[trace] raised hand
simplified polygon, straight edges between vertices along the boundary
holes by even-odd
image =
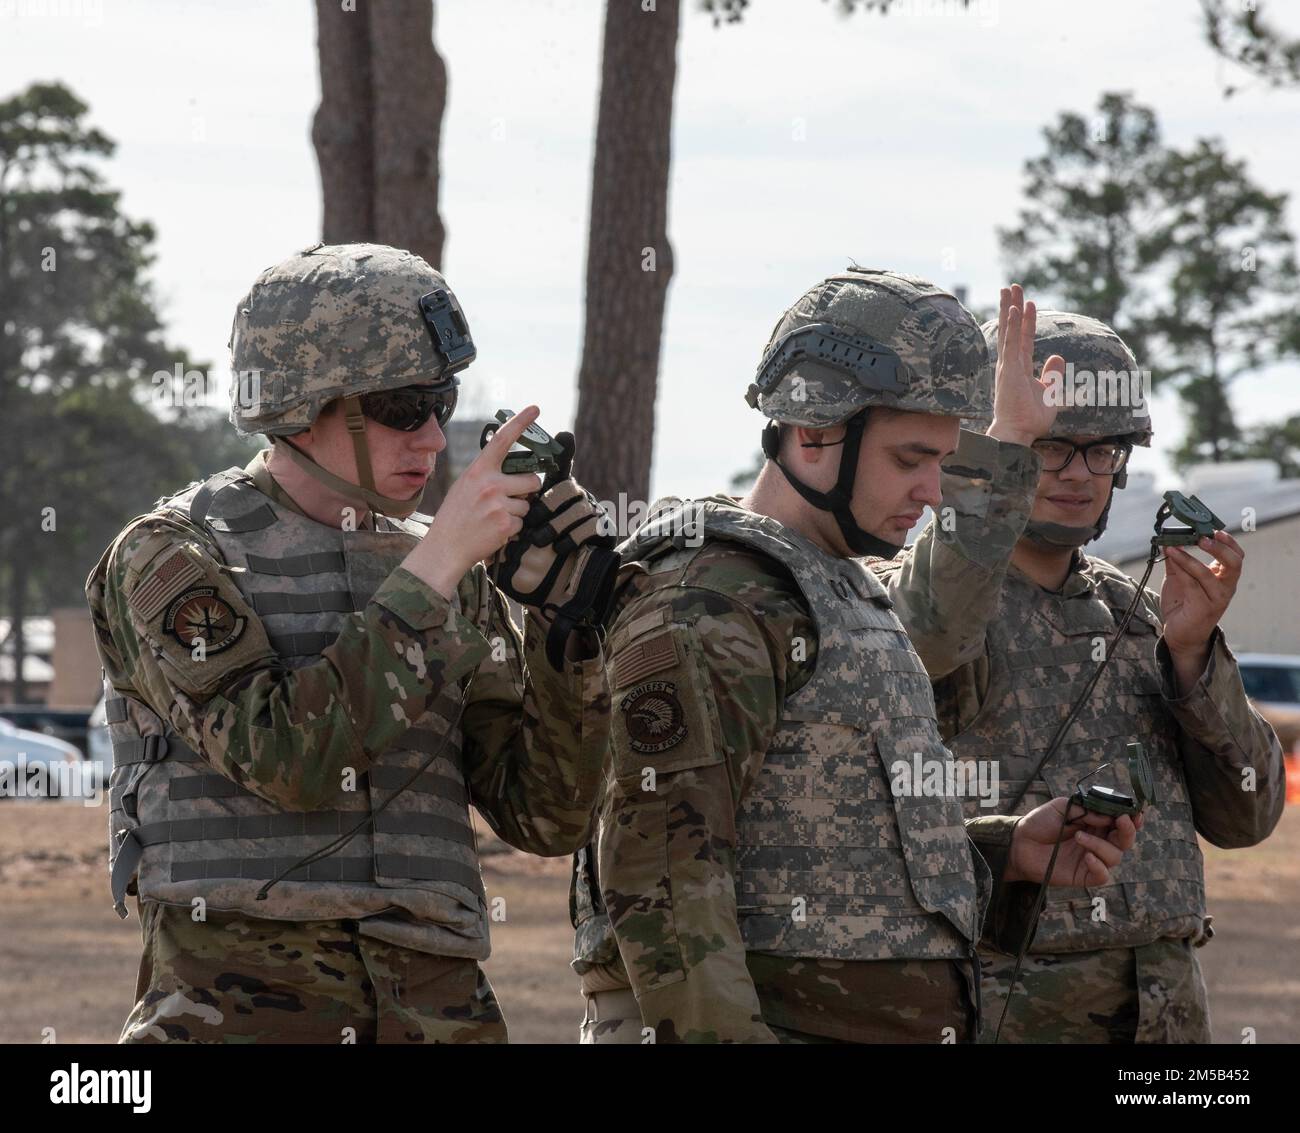
[[[1000,290],[1000,299],[994,391],[994,416],[987,433],[997,439],[1026,446],[1049,434],[1057,413],[1057,405],[1050,401],[1047,392],[1052,380],[1048,375],[1065,373],[1065,361],[1060,355],[1053,355],[1046,360],[1040,377],[1035,377],[1033,359],[1036,328],[1036,307],[1032,301],[1026,301],[1019,283]]]

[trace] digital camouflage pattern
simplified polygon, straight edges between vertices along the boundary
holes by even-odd
[[[946,758],[935,729],[930,684],[882,588],[858,560],[830,555],[790,528],[724,501],[693,505],[706,537],[739,543],[775,559],[792,574],[813,618],[818,639],[817,665],[802,689],[787,695],[764,763],[737,811],[738,883],[742,932],[749,950],[828,959],[965,958],[980,933],[980,900],[959,804],[952,797],[930,798],[890,789],[890,770],[898,760]],[[639,556],[657,542],[650,523],[629,542],[629,553]]]
[[[938,578],[960,586],[963,606],[976,610],[992,608],[1001,592],[1012,552],[1028,518],[1042,463],[1033,450],[1019,445],[1001,444],[992,437],[962,429],[957,451],[945,466],[942,501],[937,522],[929,524],[912,546],[892,560],[871,560],[872,569],[886,582],[897,614],[932,680],[984,655],[985,619],[954,616],[954,611],[929,601],[926,579]]]
[[[1199,1041],[1208,1034],[1202,981],[1191,949],[1177,948],[1158,980],[1132,983],[1137,1000],[1121,1011],[1105,973],[1165,941],[1203,943],[1208,937],[1198,833],[1221,847],[1251,846],[1266,837],[1280,816],[1284,798],[1281,751],[1270,728],[1250,707],[1222,633],[1216,630],[1206,671],[1197,687],[1179,698],[1161,631],[1158,596],[1147,591],[1100,684],[1059,750],[1017,808],[1022,813],[1053,796],[1072,793],[1079,779],[1105,762],[1122,762],[1127,742],[1144,742],[1156,782],[1156,802],[1147,809],[1142,834],[1103,888],[1051,890],[1034,939],[1032,955],[1053,958],[1107,949],[1129,958],[1105,957],[1071,993],[1068,1012],[1060,1001],[1035,1004],[1021,991],[1011,1009],[1024,1041],[1058,1041],[1093,1025],[1089,1018],[1134,1017],[1136,1035],[1154,1034],[1159,1020],[1186,1020],[1186,1030],[1166,1029],[1167,1041]],[[1046,749],[1133,596],[1134,582],[1110,565],[1077,552],[1061,593],[1044,591],[1008,562],[1030,511],[1037,480],[1024,448],[982,440],[984,462],[948,468],[942,509],[952,505],[959,519],[951,532],[933,521],[897,560],[873,562],[934,681],[940,729],[958,759],[998,761],[1004,813]],[[1035,966],[1030,978],[1043,996],[1063,985],[1051,964]],[[986,977],[984,1024],[995,1024],[996,986]],[[1007,957],[987,948],[981,951],[988,969],[999,972]],[[1255,790],[1242,789],[1250,769]]]
[[[1063,385],[1058,412],[1048,436],[1124,436],[1137,445],[1149,446],[1153,435],[1146,381],[1132,378],[1139,372],[1138,362],[1127,344],[1110,326],[1088,316],[1052,310],[1037,311],[1033,362],[1037,372],[1054,353],[1073,367],[1072,392],[1067,400]],[[997,367],[997,319],[986,322],[981,329],[988,345],[991,367]],[[992,420],[991,404],[986,413],[968,415],[972,424],[983,430]],[[1074,385],[1084,373],[1096,380]]]
[[[903,386],[902,392],[873,388],[827,363],[806,358],[795,365],[771,391],[760,394],[751,386],[749,401],[775,422],[822,428],[845,420],[867,405],[877,405],[902,410],[975,418],[992,411],[987,378],[987,349],[973,317],[952,294],[917,276],[874,269],[851,268],[816,285],[787,310],[775,326],[765,351],[765,361],[784,336],[807,325],[828,324],[843,334],[870,339],[895,351],[900,361],[898,377]]]
[[[851,654],[828,616],[819,626],[808,605],[816,569],[801,571],[799,584],[778,559],[740,541],[742,531],[763,530],[794,547],[793,532],[713,496],[704,529],[735,514],[737,530],[705,536],[702,545],[650,535],[656,522],[674,526],[663,503],[624,550],[624,574],[607,650],[614,704],[611,777],[599,816],[594,852],[602,900],[593,896],[590,851],[577,858],[572,903],[577,929],[574,966],[600,1006],[620,984],[635,988],[644,1024],[655,1028],[657,1041],[799,1041],[799,1035],[864,1042],[887,1033],[897,1041],[945,1041],[946,1027],[960,1040],[969,1037],[970,997],[961,974],[970,945],[947,915],[978,936],[976,869],[954,800],[928,800],[920,824],[892,799],[874,743],[887,739],[891,717],[906,722],[900,734],[915,742],[932,722],[927,681],[917,686],[916,716],[909,718],[899,682],[921,668],[892,663],[884,648],[907,638],[884,624],[887,608],[848,588],[834,601],[872,625],[862,635],[877,650],[877,673],[855,669],[857,694],[834,711],[803,692],[848,680]],[[602,1007],[586,1041],[642,1041],[638,1030]],[[918,871],[909,877],[899,840],[916,836],[930,840],[928,851],[913,851]],[[834,871],[844,853],[864,856],[873,866]],[[839,586],[855,562],[825,557]],[[832,784],[799,793],[801,779],[834,773]],[[789,931],[794,894],[804,900],[806,916]],[[944,805],[953,807],[951,853],[944,837]],[[766,862],[769,854],[786,855],[796,873]],[[917,891],[948,914],[936,915],[917,903]],[[797,743],[810,743],[809,759],[794,762]],[[609,919],[623,963],[610,953]],[[916,956],[915,961],[881,966],[883,958]],[[819,719],[825,729],[812,744],[807,733]],[[796,807],[812,805],[807,815],[795,820]],[[859,751],[856,735],[872,741]]]
[[[358,931],[358,922],[344,920],[284,924],[230,914],[210,914],[206,922],[193,922],[190,911],[150,902],[141,908],[144,957],[138,979],[135,1005],[122,1030],[121,1043],[505,1043],[507,1026],[487,977],[475,960],[430,955],[379,941]]]
[[[414,253],[382,245],[363,244],[315,245],[263,271],[239,304],[230,336],[232,370],[241,384],[233,391],[231,419],[240,434],[290,435],[310,425],[328,402],[343,396],[437,381],[447,367],[415,300],[439,288],[452,295],[443,276]]]
[[[524,641],[479,567],[465,577],[452,603],[400,568],[378,575],[384,555],[323,551],[301,544],[304,523],[332,537],[344,534],[306,520],[271,479],[259,455],[247,468],[253,483],[219,493],[245,502],[238,515],[213,515],[226,530],[195,526],[167,507],[129,525],[89,578],[87,591],[108,682],[127,704],[114,733],[172,736],[201,756],[123,765],[114,772],[112,822],[128,826],[168,821],[174,806],[211,807],[249,825],[250,833],[213,832],[213,839],[237,837],[236,873],[204,826],[196,842],[178,833],[141,861],[142,898],[188,905],[191,895],[203,895],[212,909],[283,918],[291,940],[301,940],[299,921],[357,916],[366,935],[427,954],[477,958],[487,955],[486,912],[464,806],[468,796],[503,839],[532,853],[569,853],[585,839],[605,754],[608,695],[600,662],[572,663],[556,674],[542,657],[545,630],[530,619]],[[329,813],[365,810],[409,779],[419,751],[430,751],[454,714],[458,685],[475,667],[458,738],[377,821],[378,853],[368,853],[369,831],[342,852],[278,884],[267,901],[253,904],[266,870],[237,865],[241,859],[257,860],[258,830],[269,833],[291,861],[349,828]],[[293,554],[241,562],[236,583],[221,551],[247,539],[274,537],[277,529],[294,534]],[[329,556],[346,559],[347,602],[317,585],[319,573],[339,569]],[[336,639],[326,646],[294,624],[298,616],[333,618]],[[408,550],[415,537],[360,530],[349,534],[368,544],[398,538]],[[329,875],[357,858],[372,862],[365,877]],[[249,583],[252,575],[278,574],[278,597]],[[196,659],[191,633],[208,641],[207,655]],[[424,731],[430,735],[403,756],[403,744]],[[360,787],[340,790],[350,768]],[[374,593],[357,614],[352,599]],[[279,524],[257,526],[279,508]]]

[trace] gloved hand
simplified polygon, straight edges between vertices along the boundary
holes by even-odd
[[[491,560],[490,573],[502,591],[535,611],[549,627],[546,644],[547,659],[557,671],[562,670],[569,636],[580,631],[602,633],[620,562],[613,535],[601,533],[602,512],[598,501],[572,478],[571,471],[576,444],[572,433],[562,432],[554,436],[564,449],[558,460],[559,470],[547,476],[540,494],[532,498],[522,528]]]

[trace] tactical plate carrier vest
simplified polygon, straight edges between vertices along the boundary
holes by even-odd
[[[392,943],[439,955],[485,959],[489,952],[485,899],[470,820],[459,731],[453,732],[432,763],[340,851],[295,871],[277,883],[264,901],[255,897],[265,881],[350,829],[395,792],[443,741],[458,708],[459,689],[447,690],[405,735],[402,747],[382,752],[350,791],[340,789],[327,810],[284,812],[215,771],[142,702],[106,689],[114,760],[110,791],[110,861],[115,901],[120,905],[134,876],[140,899],[187,906],[200,896],[210,909],[275,920],[366,918],[364,931]],[[206,532],[288,669],[312,664],[417,542],[424,525],[375,518],[382,529],[348,531],[331,528],[269,499],[242,470],[232,469],[161,504],[159,511],[178,511]]]
[[[737,813],[737,905],[742,935],[748,950],[802,957],[847,960],[967,958],[981,931],[981,889],[988,884],[988,870],[967,839],[960,802],[952,796],[927,797],[891,791],[891,768],[899,761],[951,759],[939,739],[930,682],[884,590],[860,560],[836,558],[772,519],[716,501],[691,501],[656,515],[620,548],[626,563],[685,550],[684,531],[734,542],[779,562],[794,576],[817,627],[816,671],[804,686],[787,698],[765,762]]]
[[[1053,797],[1071,795],[1079,779],[1107,762],[1122,764],[1127,742],[1143,742],[1151,764],[1157,801],[1146,809],[1144,825],[1136,843],[1112,872],[1113,884],[1095,888],[1051,888],[1030,951],[1052,953],[1144,945],[1164,937],[1199,937],[1204,917],[1203,868],[1188,793],[1176,744],[1177,726],[1164,705],[1155,649],[1160,626],[1142,603],[1102,677],[1053,758],[1033,782],[1017,812],[1023,813]],[[1089,559],[1082,575],[1092,588],[1069,597],[1047,592],[1014,571],[1009,574],[987,636],[989,685],[975,718],[947,743],[959,759],[999,760],[1002,814],[1024,785],[1094,668],[1133,595],[1135,583],[1106,563]],[[1113,783],[1114,769],[1091,782]]]

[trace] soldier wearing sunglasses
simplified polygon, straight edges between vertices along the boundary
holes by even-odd
[[[476,355],[461,307],[439,273],[413,254],[377,245],[314,246],[263,272],[238,307],[231,338],[233,368],[244,373],[231,414],[238,432],[272,439],[254,460],[163,501],[152,513],[129,523],[86,583],[103,665],[114,755],[110,823],[111,887],[119,914],[135,894],[145,943],[135,1003],[121,1041],[504,1042],[505,1021],[480,963],[489,954],[486,902],[470,815],[471,804],[506,842],[535,854],[564,855],[584,844],[604,758],[609,697],[595,639],[595,603],[618,559],[598,534],[596,505],[569,477],[571,437],[559,475],[504,474],[501,461],[538,412],[533,406],[506,422],[449,491],[434,520],[413,517],[456,405],[458,374]],[[573,612],[551,657],[559,599],[573,593],[593,594],[591,610]],[[531,602],[522,636],[512,622],[502,590]],[[527,540],[527,556],[499,554],[510,541]],[[521,588],[513,570],[526,556],[531,584]],[[492,578],[481,563],[501,556]]]
[[[1079,780],[1122,755],[1128,742],[1141,741],[1150,759],[1156,798],[1144,813],[1143,836],[1106,885],[1056,889],[1048,898],[1001,1031],[1001,1042],[1209,1042],[1211,1033],[1206,991],[1194,949],[1210,939],[1199,836],[1224,849],[1255,845],[1273,831],[1284,805],[1283,765],[1277,737],[1247,701],[1233,655],[1219,626],[1241,576],[1244,551],[1222,530],[1197,546],[1216,561],[1208,566],[1181,548],[1167,548],[1161,593],[1144,592],[1100,682],[1053,754],[1052,742],[1135,595],[1136,582],[1083,548],[1103,532],[1115,490],[1125,488],[1127,460],[1134,444],[1149,445],[1153,426],[1145,400],[1132,398],[1137,360],[1112,328],[1083,315],[1035,310],[1018,287],[1003,290],[999,320],[983,327],[997,366],[994,412],[985,435],[964,431],[957,459],[944,476],[941,515],[902,557],[875,565],[934,684],[941,735],[958,760],[996,760],[1002,789],[997,814],[1024,815],[1046,798],[1070,794]],[[985,941],[982,951],[985,1040],[991,1038],[1008,995],[1016,957]],[[1069,364],[1097,379],[1098,396],[1058,408],[1048,390]]]

